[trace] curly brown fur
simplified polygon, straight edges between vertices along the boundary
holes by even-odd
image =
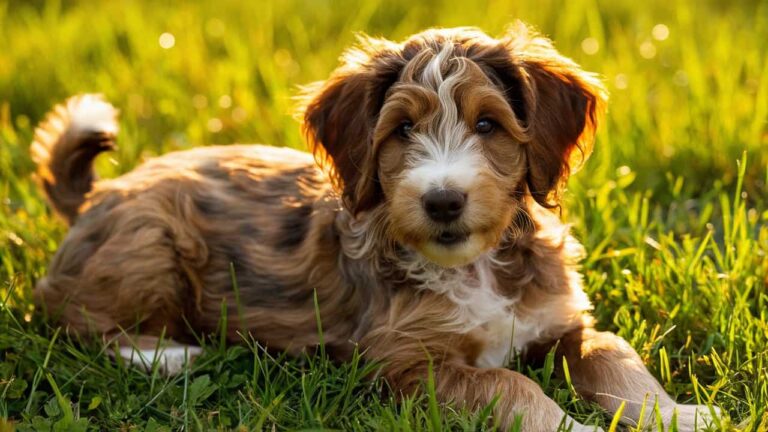
[[[505,428],[520,414],[524,431],[553,431],[563,422],[581,431],[594,429],[575,423],[528,378],[504,368],[516,354],[528,351],[531,357],[561,338],[560,351],[568,359],[576,388],[613,413],[622,399],[630,403],[625,422],[639,421],[636,401],[657,394],[665,416],[675,408],[694,414],[699,408],[678,406],[662,390],[627,343],[613,335],[595,332],[577,266],[583,249],[548,207],[557,205],[559,192],[567,177],[591,152],[592,140],[606,96],[599,80],[556,52],[551,42],[518,24],[497,40],[471,28],[427,30],[400,43],[363,38],[326,82],[309,87],[304,98],[303,127],[313,154],[262,146],[208,147],[161,156],[118,178],[91,183],[90,162],[117,127],[105,116],[87,128],[68,119],[84,117],[86,96],[66,102],[40,131],[34,151],[51,202],[73,225],[36,290],[37,301],[58,321],[81,334],[116,335],[136,325],[144,341],[163,334],[179,341],[192,341],[191,333],[215,331],[224,304],[230,341],[239,341],[238,331],[249,333],[268,348],[298,353],[320,344],[314,304],[317,298],[327,352],[344,361],[359,343],[366,358],[382,363],[381,374],[400,395],[420,390],[432,364],[439,400],[474,409],[496,401],[495,420]],[[680,430],[691,430],[696,421],[684,415]]]

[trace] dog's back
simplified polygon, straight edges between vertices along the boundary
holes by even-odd
[[[335,286],[319,293],[338,293],[338,240],[333,231],[333,219],[339,206],[323,173],[315,165],[311,155],[295,150],[255,145],[239,145],[199,148],[158,156],[119,178],[96,181],[90,163],[99,152],[113,147],[116,132],[115,109],[96,96],[76,96],[55,109],[38,131],[32,150],[39,167],[38,175],[53,207],[73,226],[53,260],[46,278],[39,281],[35,297],[58,321],[81,333],[114,334],[140,323],[142,334],[162,334],[181,340],[191,340],[190,324],[195,332],[213,331],[225,318],[230,339],[240,339],[236,331],[246,329],[273,348],[298,350],[318,342],[312,287]],[[347,341],[354,325],[355,307],[348,307],[346,313],[327,314],[350,324],[334,327],[332,333],[340,329],[339,340]],[[334,305],[351,299],[343,299],[322,303]],[[87,115],[86,110],[102,116]]]

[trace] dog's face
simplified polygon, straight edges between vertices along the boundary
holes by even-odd
[[[375,153],[376,174],[390,220],[391,232],[396,240],[415,249],[432,261],[445,266],[452,266],[468,262],[498,243],[519,207],[520,193],[525,173],[525,156],[522,146],[525,139],[523,128],[501,91],[476,63],[464,57],[453,56],[452,47],[446,44],[438,53],[425,50],[416,55],[404,68],[398,81],[388,90],[373,133],[372,146]]]
[[[555,206],[558,188],[568,176],[574,154],[582,160],[588,155],[597,114],[604,98],[601,85],[571,61],[560,56],[546,39],[530,36],[526,28],[519,27],[502,39],[494,39],[474,29],[430,30],[412,37],[402,44],[366,39],[362,47],[348,53],[342,66],[309,97],[305,113],[305,127],[320,163],[327,163],[348,208],[354,215],[375,210],[385,215],[387,234],[397,243],[412,248],[434,263],[448,267],[466,264],[498,245],[506,233],[514,233],[526,219],[525,202],[528,196],[546,206]]]

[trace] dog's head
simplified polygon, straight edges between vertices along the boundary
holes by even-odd
[[[525,26],[519,24],[498,40],[472,28],[427,30],[399,44],[377,39],[361,38],[360,45],[344,54],[341,65],[330,78],[309,91],[304,111],[304,128],[318,161],[328,168],[348,210],[356,215],[376,209],[385,213],[391,237],[399,243],[414,249],[436,264],[448,267],[469,263],[499,243],[524,210],[526,196],[549,208],[557,205],[558,191],[574,167],[589,157],[595,126],[606,95],[598,79],[556,52],[549,40],[532,34]]]

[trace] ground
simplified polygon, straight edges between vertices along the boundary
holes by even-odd
[[[31,178],[33,166],[27,152],[34,126],[54,103],[80,91],[100,91],[122,111],[118,151],[97,161],[102,177],[118,176],[153,155],[198,145],[238,142],[259,142],[302,148],[302,139],[291,113],[298,85],[325,78],[358,30],[397,39],[430,26],[477,25],[494,35],[518,17],[554,39],[559,50],[602,76],[611,94],[608,115],[599,132],[593,158],[571,180],[562,213],[589,252],[582,267],[599,326],[628,339],[669,392],[681,402],[716,403],[727,413],[717,429],[768,430],[768,191],[768,3],[696,1],[599,2],[591,0],[553,1],[446,1],[368,0],[175,3],[150,1],[78,2],[0,0],[0,430],[166,430],[259,429],[422,430],[487,428],[487,411],[472,414],[437,405],[429,395],[395,402],[380,381],[366,380],[375,364],[332,364],[320,355],[298,359],[270,356],[245,337],[241,346],[224,345],[216,336],[204,341],[205,354],[186,373],[170,378],[138,370],[110,359],[99,344],[80,340],[46,323],[30,303],[30,292],[66,231],[66,225],[49,210]],[[543,389],[578,419],[591,418],[608,427],[613,419],[574,395],[566,378],[555,377],[549,362],[539,369],[514,365],[542,384]]]

